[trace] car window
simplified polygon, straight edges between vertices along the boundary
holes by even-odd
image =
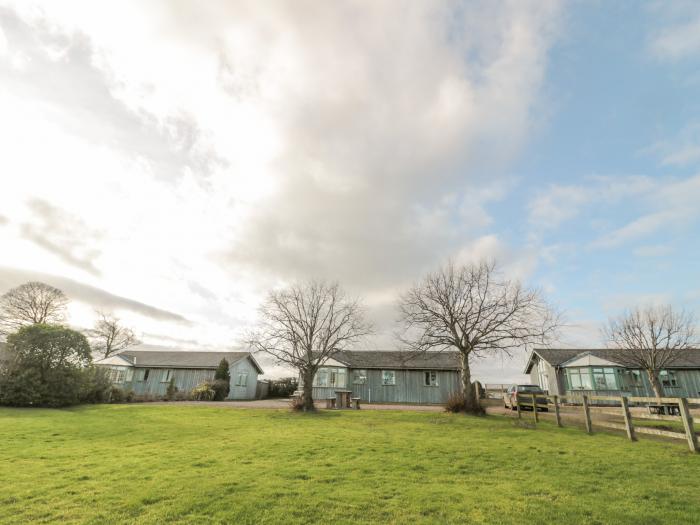
[[[537,386],[531,385],[519,385],[518,387],[518,391],[521,392],[534,393],[538,393],[542,392],[541,388]]]

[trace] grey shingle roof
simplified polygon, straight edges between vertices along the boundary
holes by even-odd
[[[204,368],[215,369],[224,358],[231,364],[251,355],[249,352],[217,352],[170,350],[149,351],[143,350],[126,350],[118,355],[129,360],[134,366],[143,367],[184,368]],[[263,371],[258,367],[259,373]]]
[[[590,354],[603,359],[621,364],[626,365],[624,353],[618,349],[597,349],[535,349],[534,351],[553,366],[557,366],[583,354]],[[682,356],[673,363],[669,368],[700,368],[700,349],[689,349],[684,351]]]
[[[392,351],[341,351],[333,355],[333,359],[346,364],[352,368],[377,368],[400,369],[433,369],[456,370],[460,369],[460,360],[458,352],[428,352],[424,353]]]

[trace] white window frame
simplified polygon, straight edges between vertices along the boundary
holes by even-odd
[[[237,379],[235,385],[236,386],[245,387],[247,386],[247,382],[248,374],[247,372],[237,373]]]
[[[165,372],[164,378],[162,380],[161,378],[161,383],[169,383],[171,380],[173,376],[173,370],[171,369],[167,369]]]
[[[314,377],[313,384],[312,386],[316,387],[320,387],[324,388],[329,386],[329,373],[327,368],[321,366],[317,371]]]
[[[438,372],[434,370],[425,370],[424,373],[424,387],[439,387],[438,378]]]
[[[395,386],[396,384],[396,371],[394,370],[382,370],[382,386]],[[389,377],[391,378],[390,382],[386,380]],[[390,376],[387,376],[387,374],[390,374]]]

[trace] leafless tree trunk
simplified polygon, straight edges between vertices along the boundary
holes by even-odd
[[[98,316],[93,329],[86,331],[91,343],[92,350],[99,353],[105,358],[120,352],[129,347],[140,343],[132,330],[120,324],[120,320],[113,315],[96,310]]]
[[[621,360],[626,366],[638,368],[646,372],[656,397],[663,397],[664,393],[659,377],[659,372],[684,357],[686,353],[698,343],[695,333],[696,323],[693,315],[683,310],[676,311],[669,305],[656,307],[638,308],[627,312],[617,318],[610,319],[602,331],[609,346],[620,350]]]
[[[37,324],[61,324],[65,322],[68,299],[62,291],[44,283],[31,281],[10,290],[0,297],[0,334],[9,334],[26,325]]]
[[[313,379],[319,367],[337,351],[345,349],[372,331],[364,319],[362,308],[358,301],[348,299],[336,283],[328,284],[317,280],[293,285],[285,289],[271,291],[260,308],[260,325],[247,340],[255,350],[269,354],[280,364],[288,365],[298,371],[303,383],[304,411],[314,410],[312,395]]]
[[[426,276],[401,297],[399,304],[400,316],[404,329],[398,338],[412,350],[420,352],[451,350],[459,351],[461,358],[462,392],[467,412],[476,413],[481,411],[472,381],[470,366],[472,358],[490,353],[506,352],[537,343],[546,345],[560,327],[560,316],[547,305],[537,290],[524,289],[519,283],[499,278],[494,261],[458,266],[450,261],[446,266]]]

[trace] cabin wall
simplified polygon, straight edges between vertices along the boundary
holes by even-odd
[[[438,386],[424,386],[424,370],[396,370],[396,385],[382,385],[382,369],[366,369],[367,377],[365,384],[353,384],[353,369],[348,370],[348,387],[313,387],[313,397],[317,400],[324,400],[335,395],[335,390],[352,390],[352,397],[360,397],[362,402],[383,403],[444,404],[450,394],[460,390],[460,377],[458,371],[437,371]]]
[[[563,384],[560,379],[557,369],[546,361],[542,361],[538,356],[534,356],[533,361],[533,365],[529,375],[531,384],[540,386],[545,391],[552,395],[561,395],[564,391]],[[547,377],[546,384],[541,384],[539,370],[540,363],[543,363],[545,368]]]
[[[124,390],[132,389],[136,395],[145,395],[162,396],[166,394],[169,382],[165,380],[168,369],[164,368],[144,368],[134,367],[134,373],[133,380],[129,383],[124,383],[120,385]],[[210,369],[171,369],[174,383],[179,392],[188,392],[203,382],[213,380],[215,371]],[[144,370],[149,370],[149,375],[147,380],[143,381],[136,380]]]
[[[239,361],[234,364],[230,365],[230,373],[231,379],[229,396],[226,399],[245,400],[251,400],[256,398],[257,381],[258,373],[257,369],[253,364],[250,359],[246,358]],[[247,374],[246,385],[237,385],[239,374]]]
[[[672,369],[675,374],[677,386],[663,386],[664,396],[669,397],[700,397],[700,369]],[[623,393],[635,397],[652,397],[655,395],[653,389],[645,371],[642,371],[640,376],[641,382],[640,386],[627,383],[623,385],[623,390],[567,390],[566,393],[570,395],[581,394],[607,396],[617,396]],[[565,369],[562,368],[557,370],[557,376],[561,386],[561,391],[564,392],[566,388]]]

